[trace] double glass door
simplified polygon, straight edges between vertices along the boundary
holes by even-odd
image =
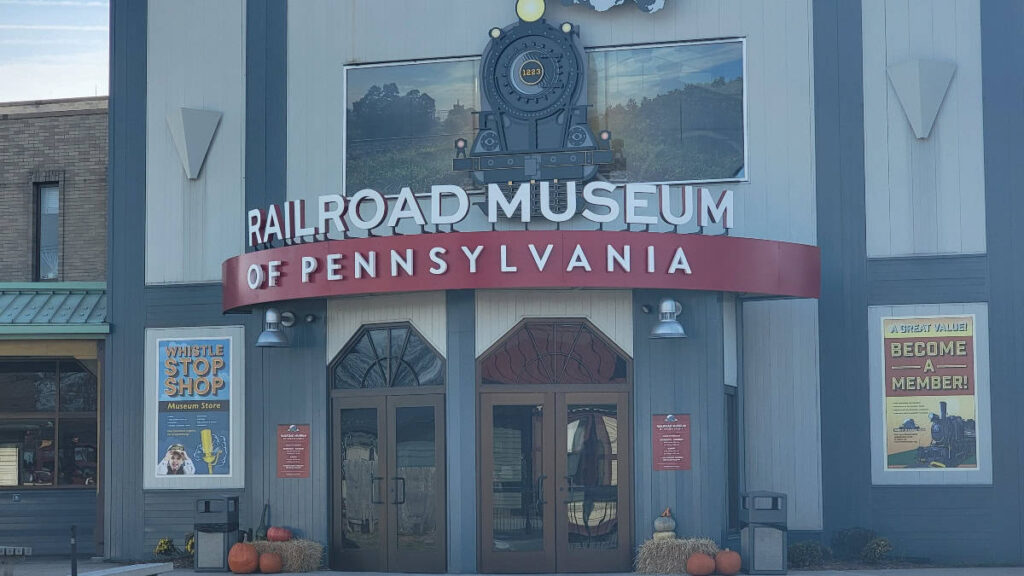
[[[395,572],[444,572],[446,556],[444,418],[444,397],[440,394],[409,394],[389,396],[346,396],[333,398],[333,515],[331,561],[333,568],[350,571]]]
[[[481,393],[481,486],[481,572],[618,572],[631,570],[631,447],[628,393],[607,392]]]

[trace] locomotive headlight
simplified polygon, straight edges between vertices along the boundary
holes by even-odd
[[[463,138],[460,138],[455,141],[455,144],[456,148],[460,149],[464,149],[465,148],[467,144],[467,140]]]
[[[500,37],[502,32],[501,28],[495,27],[491,29],[490,28],[489,34],[491,38],[496,39]]]
[[[606,130],[602,130],[599,134],[600,139],[603,141],[609,141],[611,137],[611,135],[610,131]]]
[[[564,22],[563,24],[562,22],[561,28],[562,32],[567,34],[572,32],[573,28],[572,24],[568,22]]]
[[[516,6],[516,12],[519,18],[526,22],[533,22],[538,20],[543,16],[545,9],[545,5],[544,0],[518,0]]]

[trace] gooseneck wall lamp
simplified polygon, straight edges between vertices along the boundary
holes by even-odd
[[[290,345],[288,337],[281,329],[282,326],[289,326],[293,325],[295,319],[293,314],[289,312],[281,313],[275,308],[268,308],[265,313],[265,325],[264,329],[259,336],[256,343],[256,347],[287,347]]]
[[[661,300],[659,307],[659,321],[653,328],[650,335],[651,339],[686,338],[687,336],[683,327],[677,319],[682,310],[681,304],[674,300],[666,298]]]
[[[290,342],[288,336],[281,328],[290,328],[296,324],[296,316],[293,312],[287,311],[282,312],[272,307],[265,310],[264,329],[260,334],[256,343],[256,347],[268,347],[273,348],[290,347]],[[303,319],[307,325],[316,322],[316,316],[313,314],[306,314]]]

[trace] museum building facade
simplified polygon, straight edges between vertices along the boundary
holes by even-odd
[[[866,526],[895,541],[906,554],[947,562],[1021,561],[1019,483],[1022,454],[1011,430],[1022,394],[1013,386],[1024,274],[1014,263],[1022,201],[1013,193],[1024,114],[1010,96],[1024,81],[1011,66],[1024,15],[1014,1],[928,3],[865,1],[708,2],[692,0],[626,3],[513,1],[190,2],[112,0],[109,323],[103,392],[105,454],[105,555],[117,559],[148,558],[158,540],[191,532],[196,499],[238,496],[241,528],[256,528],[267,504],[272,522],[325,545],[330,566],[342,570],[468,572],[628,571],[655,518],[669,507],[682,534],[738,548],[741,494],[761,490],[785,493],[790,538],[824,539],[843,527]]]

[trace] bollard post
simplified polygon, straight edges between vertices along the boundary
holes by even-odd
[[[71,538],[70,542],[71,546],[71,576],[78,576],[77,555],[77,525],[71,525]]]

